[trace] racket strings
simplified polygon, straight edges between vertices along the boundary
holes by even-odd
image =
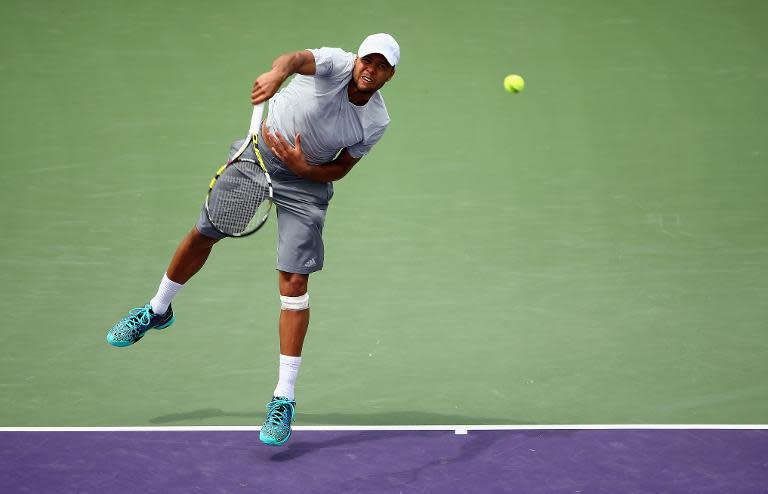
[[[212,224],[223,233],[230,235],[237,235],[250,231],[259,226],[265,221],[271,206],[271,186],[266,174],[256,162],[251,160],[239,160],[228,165],[215,182],[210,194],[208,205],[209,218]]]

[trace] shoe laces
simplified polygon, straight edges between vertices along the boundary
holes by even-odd
[[[274,425],[281,425],[285,423],[287,414],[290,413],[291,421],[294,421],[295,411],[295,402],[289,400],[277,398],[271,401],[267,406],[268,413],[267,422],[268,422]]]
[[[134,308],[129,311],[128,316],[124,320],[124,325],[129,329],[135,329],[141,325],[145,326],[150,324],[152,315],[151,310],[151,306],[148,304],[143,307]]]

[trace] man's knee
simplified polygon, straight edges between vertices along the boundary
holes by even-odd
[[[197,227],[193,227],[189,234],[189,238],[191,243],[194,247],[203,248],[207,248],[211,247],[219,241],[219,239],[207,236],[199,231]]]
[[[298,297],[307,293],[308,287],[308,281],[309,275],[294,273],[289,273],[281,271],[279,273],[279,285],[280,295],[290,297]]]

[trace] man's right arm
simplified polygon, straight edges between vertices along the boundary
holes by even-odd
[[[251,95],[251,102],[255,105],[271,98],[277,91],[285,80],[292,75],[297,73],[303,75],[314,75],[316,71],[316,67],[314,55],[308,49],[294,52],[281,55],[275,59],[272,65],[272,70],[259,76],[254,83]]]

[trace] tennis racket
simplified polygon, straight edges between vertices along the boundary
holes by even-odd
[[[264,102],[254,107],[248,136],[232,158],[218,169],[209,186],[205,204],[205,209],[208,219],[215,230],[224,235],[231,237],[245,237],[259,230],[267,220],[273,204],[273,190],[271,180],[258,149],[257,136],[263,112]],[[252,145],[256,160],[242,155]]]

